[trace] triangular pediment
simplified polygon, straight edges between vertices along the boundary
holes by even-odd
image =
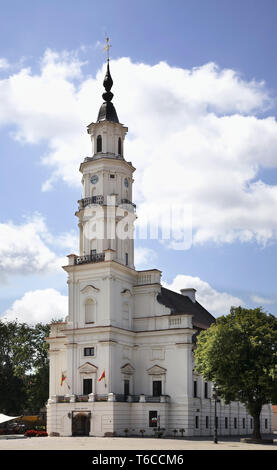
[[[97,371],[98,367],[88,362],[86,362],[86,363],[80,366],[78,370],[79,370],[80,373],[86,374],[97,373]]]
[[[166,374],[166,369],[158,365],[155,365],[153,366],[147,370],[148,374],[151,375],[161,375]]]
[[[130,363],[125,364],[122,368],[121,366],[121,372],[125,374],[131,375],[133,374],[135,369],[134,368]]]

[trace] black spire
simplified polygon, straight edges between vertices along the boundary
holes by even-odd
[[[102,94],[103,100],[104,98],[104,102],[101,106],[98,115],[97,122],[103,121],[105,120],[113,122],[119,123],[118,117],[114,106],[111,102],[111,101],[113,97],[114,96],[112,92],[110,91],[113,85],[113,81],[110,73],[109,64],[109,57],[107,60],[107,69],[105,77],[103,83],[103,85],[106,91]]]

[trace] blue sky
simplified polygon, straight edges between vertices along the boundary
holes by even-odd
[[[1,193],[0,236],[2,261],[8,251],[8,259],[0,264],[0,315],[22,311],[36,309],[38,300],[46,294],[53,295],[52,309],[57,300],[57,315],[64,312],[66,289],[66,274],[57,266],[72,249],[77,227],[76,211],[82,188],[70,174],[84,157],[86,125],[95,120],[101,102],[104,56],[102,48],[107,31],[111,39],[111,63],[117,112],[129,129],[126,159],[135,162],[135,201],[141,207],[161,191],[169,198],[182,198],[187,186],[186,174],[192,175],[188,196],[195,212],[202,214],[210,213],[209,224],[215,216],[216,231],[209,227],[209,235],[204,233],[205,223],[197,222],[199,239],[189,250],[176,250],[155,240],[135,241],[141,256],[138,269],[157,267],[162,270],[164,281],[175,289],[194,283],[206,308],[216,314],[225,313],[233,301],[251,307],[260,305],[277,315],[276,273],[276,204],[277,166],[275,130],[277,85],[276,36],[277,6],[276,1],[226,0],[147,0],[133,1],[117,0],[100,3],[93,0],[65,1],[12,0],[1,5],[0,36],[0,148],[1,161],[0,188]],[[181,101],[186,109],[176,113],[178,134],[190,125],[190,113],[197,111],[190,142],[182,137],[176,148],[177,160],[169,154],[169,165],[185,168],[184,184],[165,181],[161,164],[159,184],[150,184],[149,175],[159,164],[153,149],[153,167],[147,165],[146,152],[152,152],[147,140],[152,141],[140,122],[147,118],[147,106],[142,107],[138,116],[137,91],[154,96],[151,112],[157,117],[156,127],[162,126],[175,136],[174,103],[169,99],[161,121],[159,104],[165,96],[164,90],[168,84],[168,96]],[[218,154],[207,153],[207,166],[210,159],[213,172],[202,166],[202,156],[197,155],[198,135],[209,133],[215,116],[220,127],[213,128],[214,133],[222,129],[222,117],[229,117],[234,121],[233,127],[224,131],[224,136],[232,131],[230,142],[236,142],[238,130],[242,129],[238,146],[230,150],[230,158],[213,179],[219,165]],[[61,80],[69,88],[60,104],[54,91],[59,63],[66,69]],[[243,132],[255,137],[258,141],[250,140],[254,152],[259,147],[255,159],[246,147]],[[42,94],[50,92],[48,106],[32,93],[36,82]],[[75,150],[70,165],[66,160],[66,141]],[[234,181],[234,198],[231,189],[224,193],[228,183],[228,168],[230,168],[230,182]],[[31,85],[26,96],[23,73],[24,68]],[[163,139],[153,124],[152,142]],[[203,116],[199,94],[208,102]],[[210,193],[207,199],[207,181],[203,182],[205,170],[210,183]],[[213,146],[213,139],[203,143],[203,151]],[[127,102],[127,96],[134,96],[133,109]],[[168,69],[154,68],[161,62],[166,62]],[[209,124],[206,128],[199,124],[205,118]],[[189,83],[183,71],[190,71]],[[66,95],[72,101],[67,110]],[[78,132],[83,135],[78,148]],[[243,120],[241,125],[235,122],[238,116]],[[223,70],[233,71],[223,77]],[[222,196],[221,211],[217,203]],[[53,147],[59,155],[53,158]],[[203,200],[212,201],[204,207]],[[122,58],[129,58],[129,62],[121,62]],[[196,95],[191,100],[189,90]],[[264,184],[255,187],[257,180]],[[219,217],[226,211],[225,220]],[[45,308],[45,319],[50,312]],[[224,183],[216,185],[221,177]],[[262,233],[264,223],[267,234]],[[48,110],[53,105],[54,113]],[[229,149],[225,142],[222,148]]]

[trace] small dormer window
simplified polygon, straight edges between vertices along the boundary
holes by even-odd
[[[102,137],[103,136],[99,135],[97,137],[97,153],[100,152],[102,152]]]
[[[122,155],[122,144],[121,139],[119,136],[118,143],[118,154],[121,155]]]

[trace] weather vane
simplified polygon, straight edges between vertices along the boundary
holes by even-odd
[[[109,40],[109,37],[106,37],[106,43],[104,47],[104,51],[108,52],[107,53],[107,61],[109,61],[110,57],[109,53],[110,49],[112,46],[109,42],[110,38]]]

